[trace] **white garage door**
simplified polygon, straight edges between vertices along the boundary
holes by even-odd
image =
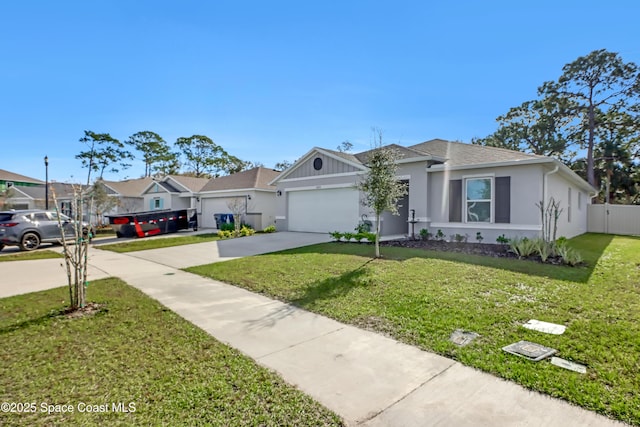
[[[288,227],[290,231],[319,232],[326,233],[334,231],[353,231],[358,222],[359,204],[359,192],[352,188],[339,188],[335,189],[324,189],[297,191],[288,192]]]
[[[231,213],[231,211],[226,204],[234,199],[232,198],[202,198],[202,206],[201,210],[202,214],[200,227],[205,228],[215,228],[216,226],[214,214],[223,213]]]

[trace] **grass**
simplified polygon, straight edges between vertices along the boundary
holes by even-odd
[[[465,364],[631,424],[640,425],[640,265],[640,238],[588,234],[571,240],[569,244],[579,249],[588,264],[578,268],[538,264],[534,262],[389,247],[381,248],[385,259],[371,260],[373,249],[370,245],[331,243],[192,268],[188,270],[265,294],[341,321],[387,334],[399,340],[459,361]],[[536,363],[502,352],[501,347],[520,340],[528,340],[558,349],[558,356],[587,366],[587,374],[583,375],[553,366],[547,361]],[[530,318],[567,325],[567,331],[562,335],[556,336],[528,330],[520,326]],[[449,341],[450,334],[457,329],[477,332],[482,336],[468,346],[460,348]]]
[[[27,252],[23,252],[7,254],[0,254],[0,262],[27,260],[47,259],[52,258],[62,258],[63,255],[54,251],[48,250],[38,250],[40,251]]]
[[[139,240],[134,240],[121,243],[100,245],[96,247],[101,249],[121,253],[168,247],[186,245],[214,241],[219,240],[216,234],[208,233],[206,234],[192,235],[188,236],[170,237],[143,238]]]
[[[91,284],[88,290],[90,300],[103,304],[103,309],[92,317],[69,319],[60,313],[68,294],[65,288],[0,299],[0,361],[0,402],[36,403],[35,413],[0,413],[0,425],[25,426],[48,425],[267,425],[308,425],[315,426],[342,425],[339,418],[270,371],[257,365],[247,357],[219,342],[155,301],[117,279],[105,279]],[[42,413],[43,405],[73,405],[74,413]],[[107,405],[108,412],[80,412],[82,405]],[[113,411],[111,403],[122,403],[128,409],[133,402],[135,412],[125,413]]]

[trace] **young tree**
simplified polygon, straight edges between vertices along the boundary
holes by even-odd
[[[563,67],[563,73],[556,82],[552,81],[544,83],[538,90],[539,94],[543,96],[566,101],[574,105],[571,117],[577,130],[575,134],[581,136],[579,142],[582,147],[587,149],[586,170],[587,180],[590,184],[595,186],[594,159],[594,151],[598,137],[598,128],[603,124],[596,119],[599,112],[606,114],[610,112],[622,113],[626,111],[632,111],[636,109],[640,98],[640,74],[635,63],[625,63],[618,53],[614,53],[601,49],[579,58]]]
[[[95,181],[93,186],[89,192],[88,195],[90,203],[94,208],[89,210],[95,213],[97,221],[97,226],[99,227],[103,226],[103,217],[106,212],[119,205],[118,199],[109,195],[107,189],[102,180],[99,179]]]
[[[242,217],[247,211],[247,199],[243,197],[236,197],[227,202],[227,206],[233,215],[234,226],[236,234],[239,234],[241,228],[242,222]]]
[[[177,163],[178,158],[178,154],[171,151],[170,147],[162,137],[155,132],[147,131],[141,131],[130,136],[126,143],[132,146],[137,150],[142,153],[143,160],[145,164],[145,176],[150,176],[160,168],[164,168],[165,166]]]
[[[356,188],[363,193],[361,201],[362,205],[370,208],[374,211],[376,219],[375,258],[380,258],[379,238],[380,240],[380,218],[384,210],[389,210],[393,215],[398,215],[397,202],[407,194],[407,186],[397,180],[397,162],[399,159],[399,153],[395,150],[388,147],[384,147],[382,143],[382,131],[374,129],[375,134],[374,149],[370,151],[366,164],[368,171],[362,181],[357,184]]]
[[[88,168],[87,183],[87,187],[90,183],[92,171],[98,173],[101,179],[105,170],[110,167],[107,171],[117,173],[121,169],[125,169],[129,167],[128,160],[132,160],[135,157],[126,149],[124,144],[107,133],[101,134],[84,130],[84,136],[79,141],[86,145],[88,149],[74,156],[82,161],[82,166]]]
[[[70,301],[70,310],[76,310],[86,307],[86,288],[88,284],[87,278],[88,254],[89,242],[91,238],[91,229],[82,222],[83,215],[84,197],[82,186],[78,185],[73,185],[72,210],[72,216],[73,228],[75,232],[75,242],[69,242],[65,234],[65,227],[59,211],[55,190],[52,187],[52,195],[57,216],[60,232],[68,282]]]

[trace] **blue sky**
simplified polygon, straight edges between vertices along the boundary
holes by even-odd
[[[270,1],[63,1],[30,0],[1,2],[0,9],[0,168],[44,180],[43,156],[49,155],[49,178],[65,182],[86,180],[86,171],[74,157],[85,147],[78,141],[84,130],[106,132],[123,141],[136,131],[153,130],[172,143],[179,137],[202,133],[241,159],[261,162],[270,167],[282,159],[293,161],[314,146],[333,148],[348,139],[357,151],[369,149],[373,126],[383,129],[385,142],[410,145],[434,138],[468,141],[473,137],[482,137],[496,130],[495,118],[514,106],[535,97],[538,85],[558,77],[564,64],[601,47],[621,54],[624,60],[640,64],[637,18],[640,14],[640,3],[633,1],[467,1],[445,2],[413,1]],[[105,174],[106,180],[140,176],[144,169],[140,160],[119,175]]]

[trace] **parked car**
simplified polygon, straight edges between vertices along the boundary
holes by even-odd
[[[35,250],[43,243],[60,243],[62,239],[60,229],[61,224],[63,228],[65,237],[75,240],[75,221],[65,215],[53,211],[37,210],[12,210],[12,211],[0,211],[0,251],[6,246],[19,246],[21,250],[28,251]],[[84,237],[90,239],[93,235],[93,231],[91,227],[88,223],[82,222],[82,233]],[[58,214],[60,218],[58,222]]]

